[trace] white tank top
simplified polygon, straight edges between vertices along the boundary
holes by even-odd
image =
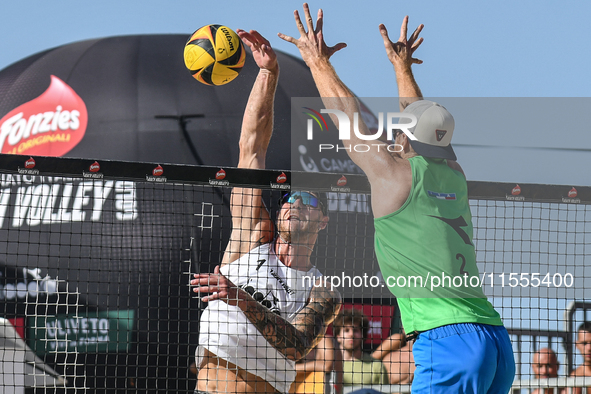
[[[202,315],[200,323],[199,346],[196,353],[199,357],[202,346],[219,357],[263,379],[280,392],[286,393],[295,379],[295,362],[287,359],[284,355],[271,346],[263,336],[238,307],[229,305],[222,301],[217,300],[209,302]],[[314,267],[307,271],[299,271],[285,266],[276,255],[270,242],[259,246],[237,260],[219,269],[223,275],[252,295],[254,299],[288,321],[305,306],[315,279],[322,274]],[[198,367],[201,360],[197,360]]]

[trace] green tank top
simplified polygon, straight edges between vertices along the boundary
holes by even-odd
[[[500,317],[485,296],[480,285],[480,277],[476,263],[475,249],[472,241],[473,229],[467,191],[467,183],[463,174],[450,168],[444,159],[432,159],[416,156],[409,159],[412,171],[412,187],[408,198],[404,205],[394,213],[375,219],[375,249],[379,265],[386,284],[397,299],[404,329],[408,333],[415,331],[424,331],[445,325],[459,323],[477,323],[495,325],[503,325]]]

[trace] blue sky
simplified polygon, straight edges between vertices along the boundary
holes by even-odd
[[[503,103],[503,97],[556,97],[560,106],[564,106],[563,98],[573,97],[586,98],[591,90],[588,18],[591,13],[591,3],[580,0],[567,2],[511,1],[480,2],[431,0],[408,2],[379,0],[363,2],[325,0],[309,3],[313,11],[323,7],[325,14],[325,36],[329,45],[345,41],[349,46],[333,56],[333,63],[342,80],[360,97],[390,97],[398,95],[392,67],[387,60],[378,28],[380,22],[389,28],[391,38],[398,38],[401,19],[408,14],[412,30],[420,23],[426,24],[422,34],[425,40],[417,55],[425,63],[415,67],[415,75],[425,96],[433,98],[462,97],[500,98],[495,103]],[[32,0],[27,2],[3,1],[0,6],[0,69],[31,54],[53,47],[85,39],[130,34],[179,33],[188,35],[204,24],[219,23],[233,28],[256,29],[269,38],[274,48],[299,56],[294,46],[279,39],[276,32],[297,35],[292,10],[301,9],[302,1],[233,1],[143,0],[63,1],[55,2]],[[591,164],[591,137],[585,111],[568,116],[576,126],[566,130],[550,125],[533,127],[524,119],[511,128],[499,128],[503,114],[495,118],[496,107],[493,103],[487,121],[480,125],[456,117],[456,152],[470,180],[563,184],[573,186],[591,185],[591,175],[581,169]],[[590,99],[581,99],[585,108]]]

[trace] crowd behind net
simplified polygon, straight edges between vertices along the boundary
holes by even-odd
[[[274,218],[280,196],[289,190],[312,189],[327,193],[330,222],[322,232],[311,258],[316,266],[331,279],[343,297],[345,308],[361,308],[371,322],[364,348],[368,352],[402,329],[397,313],[396,302],[384,285],[373,251],[373,225],[367,180],[359,175],[312,173],[70,159],[1,155],[0,160],[0,299],[2,323],[2,385],[18,392],[134,392],[190,392],[195,386],[194,354],[204,305],[188,286],[192,273],[211,272],[221,260],[231,230],[230,193],[233,186],[261,188],[266,205]],[[483,288],[510,331],[516,358],[518,382],[532,379],[532,354],[541,348],[554,349],[560,361],[559,377],[566,377],[583,361],[575,346],[577,326],[591,319],[591,301],[587,300],[591,279],[591,187],[575,186],[469,182],[476,251]],[[334,388],[329,383],[322,389],[328,392]]]

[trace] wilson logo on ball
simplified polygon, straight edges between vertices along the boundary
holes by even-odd
[[[223,85],[235,79],[243,68],[246,58],[246,52],[240,39],[236,33],[231,29],[221,25],[214,24],[203,26],[192,34],[185,45],[184,52],[184,59],[185,65],[195,79],[207,85]]]

